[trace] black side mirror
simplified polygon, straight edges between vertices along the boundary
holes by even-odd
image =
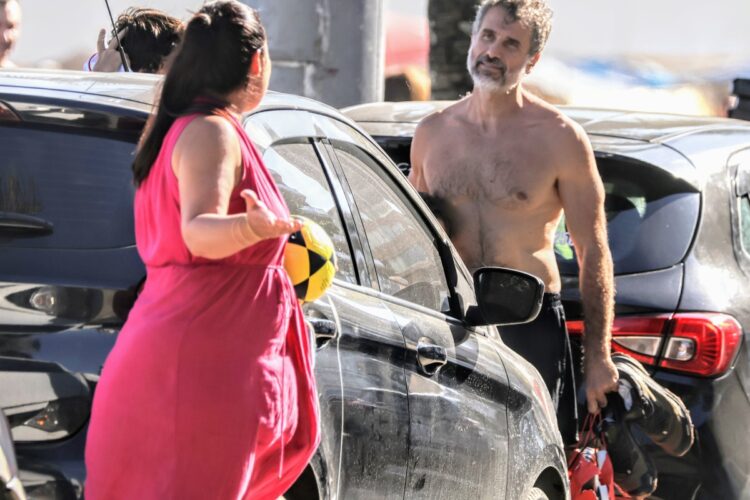
[[[536,318],[541,308],[544,291],[544,283],[536,276],[517,270],[495,267],[483,267],[474,272],[474,283],[478,306],[471,307],[467,313],[466,320],[472,326],[520,324],[530,322]]]

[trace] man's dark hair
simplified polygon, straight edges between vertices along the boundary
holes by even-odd
[[[487,12],[494,7],[503,7],[512,21],[519,21],[531,29],[531,44],[529,55],[533,56],[542,51],[548,39],[551,30],[552,12],[547,0],[484,0],[478,5],[476,16],[472,26],[472,35],[477,33]]]
[[[136,72],[157,73],[162,66],[165,59],[172,51],[180,41],[184,26],[180,20],[156,9],[131,7],[119,16],[115,24],[118,32],[126,28],[128,30],[121,40],[123,48],[129,59],[131,69]]]
[[[448,203],[441,197],[424,192],[419,192],[421,197],[433,214],[439,221],[442,224],[445,231],[449,237],[453,235],[453,228],[451,220],[448,217]]]

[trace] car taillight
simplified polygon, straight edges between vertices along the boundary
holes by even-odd
[[[0,122],[20,122],[22,121],[19,114],[10,106],[6,103],[0,102]]]
[[[672,370],[707,377],[716,376],[726,372],[734,359],[742,339],[742,329],[738,322],[730,316],[718,313],[679,313],[674,315],[628,316],[615,318],[612,330],[612,350],[627,354],[647,365],[655,365],[665,339],[667,343],[658,366]],[[570,321],[566,323],[571,336],[579,336],[583,334],[583,321]]]
[[[732,317],[724,314],[714,313],[684,313],[674,315],[674,325],[664,358],[660,363],[661,367],[704,376],[713,376],[722,374],[731,366],[742,340],[742,329],[738,322]],[[681,346],[687,346],[687,354]],[[677,354],[673,353],[677,344]]]
[[[616,317],[613,322],[612,331],[613,342],[612,347],[613,351],[627,354],[645,364],[654,365],[661,346],[666,327],[671,315],[666,314],[651,316],[634,316]],[[567,321],[569,335],[579,336],[583,335],[583,321]]]

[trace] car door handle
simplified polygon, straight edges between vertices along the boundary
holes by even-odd
[[[44,219],[28,215],[9,212],[0,212],[0,233],[16,237],[34,237],[47,236],[53,233],[54,224]]]
[[[435,375],[447,362],[447,355],[446,350],[444,347],[433,344],[428,341],[420,340],[417,345],[417,358],[419,366],[423,373],[429,376]]]
[[[318,318],[311,318],[309,317],[305,319],[311,326],[316,341],[317,347],[321,347],[337,336],[337,327],[335,322],[330,320]]]

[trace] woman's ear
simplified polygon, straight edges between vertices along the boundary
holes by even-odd
[[[259,49],[252,55],[251,62],[250,70],[251,76],[257,76],[261,75],[263,70],[263,66],[265,62],[263,55],[263,49]]]

